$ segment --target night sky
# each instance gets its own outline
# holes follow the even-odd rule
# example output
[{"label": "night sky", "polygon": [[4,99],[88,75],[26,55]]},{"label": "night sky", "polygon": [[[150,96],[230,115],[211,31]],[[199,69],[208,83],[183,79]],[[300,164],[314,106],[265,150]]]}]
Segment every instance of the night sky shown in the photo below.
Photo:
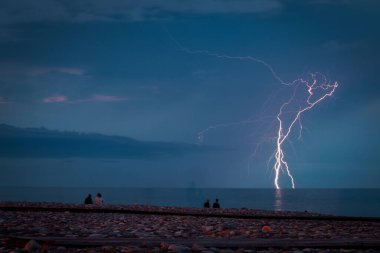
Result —
[{"label": "night sky", "polygon": [[[287,160],[295,178],[296,188],[355,188],[380,187],[380,133],[380,88],[378,79],[380,52],[380,5],[379,1],[323,0],[294,1],[290,0],[199,0],[192,1],[158,0],[137,1],[63,0],[1,0],[0,5],[0,123],[10,125],[3,127],[0,161],[0,186],[23,186],[196,187],[273,187],[273,159],[269,160],[275,149],[275,138],[278,125],[276,117],[280,107],[293,93],[294,88],[279,83],[265,65],[254,61],[220,58],[204,53],[209,52],[235,56],[251,56],[269,63],[281,79],[289,82],[297,78],[310,78],[310,73],[323,73],[329,81],[337,81],[339,86],[333,95],[302,116],[303,131],[300,139],[298,127],[284,146]],[[61,141],[74,133],[82,133],[88,142],[100,145],[96,138],[109,138],[102,135],[131,137],[135,146],[129,146],[131,150],[139,150],[137,155],[115,155],[99,147],[89,155],[85,151],[70,153],[60,141],[51,141],[61,155],[40,152],[33,156],[14,148],[12,152],[5,152],[8,144],[18,147],[4,128],[15,126],[21,133],[36,127],[46,136],[54,129]],[[121,146],[115,146],[121,137],[115,137],[105,148],[120,154]],[[204,133],[202,143],[198,143],[198,134],[211,126],[217,126]],[[281,186],[290,187],[289,179],[282,173]],[[34,142],[24,139],[22,143],[29,143],[33,151]],[[302,93],[296,93],[296,99],[302,100]],[[21,134],[17,138],[28,138]]]}]

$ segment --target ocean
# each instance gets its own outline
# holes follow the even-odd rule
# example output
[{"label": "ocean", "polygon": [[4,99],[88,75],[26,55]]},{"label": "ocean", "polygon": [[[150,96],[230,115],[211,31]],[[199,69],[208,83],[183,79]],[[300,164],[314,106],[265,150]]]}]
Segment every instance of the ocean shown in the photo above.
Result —
[{"label": "ocean", "polygon": [[242,189],[220,188],[63,188],[51,187],[47,188],[27,187],[0,187],[0,201],[21,201],[44,202],[83,203],[85,197],[90,193],[94,197],[99,191],[103,196],[104,202],[110,204],[145,204],[163,206],[196,207],[202,207],[204,201],[209,198],[211,205],[215,198],[218,198],[222,208],[246,208],[285,211],[304,211],[335,215],[354,216],[380,217],[380,189],[284,189],[280,190],[268,189]]}]

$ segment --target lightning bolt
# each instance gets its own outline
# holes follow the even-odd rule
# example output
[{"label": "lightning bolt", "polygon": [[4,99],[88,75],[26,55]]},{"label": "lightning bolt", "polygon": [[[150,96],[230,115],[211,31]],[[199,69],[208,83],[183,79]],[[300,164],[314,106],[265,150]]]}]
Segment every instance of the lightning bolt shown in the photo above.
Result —
[{"label": "lightning bolt", "polygon": [[271,65],[264,61],[258,58],[250,56],[234,56],[208,51],[210,50],[190,50],[189,48],[185,47],[177,40],[176,40],[168,30],[164,30],[168,33],[168,35],[171,39],[176,45],[179,49],[189,54],[201,54],[213,57],[234,60],[238,60],[253,61],[261,64],[265,66],[271,73],[274,78],[281,84],[288,86],[290,86],[296,83],[302,79],[297,79],[291,82],[286,82],[280,78],[278,74],[276,73]]},{"label": "lightning bolt", "polygon": [[[185,47],[175,39],[169,31],[165,29],[168,35],[179,49],[189,54],[200,54],[212,57],[234,60],[238,60],[253,61],[261,64],[269,70],[274,79],[278,81],[282,85],[294,87],[294,91],[289,100],[282,104],[276,117],[278,124],[278,128],[276,136],[276,146],[274,154],[271,157],[268,162],[273,158],[276,159],[273,168],[275,173],[274,178],[274,185],[276,189],[280,189],[279,181],[280,177],[280,172],[283,170],[290,179],[292,188],[295,189],[294,177],[290,171],[288,163],[285,159],[285,153],[283,149],[284,142],[289,139],[290,135],[297,122],[299,127],[299,134],[298,139],[301,139],[303,126],[301,120],[301,115],[305,112],[311,109],[328,97],[332,96],[338,86],[338,82],[334,82],[328,81],[326,77],[320,73],[310,73],[311,79],[310,81],[302,78],[298,78],[290,82],[285,81],[275,72],[273,67],[265,61],[255,57],[249,56],[234,56],[221,53],[212,52],[208,50],[191,50]],[[300,86],[306,89],[307,95],[305,104],[299,106],[298,110],[287,111],[287,114],[291,113],[295,114],[290,119],[290,124],[285,128],[284,114],[284,110],[294,101],[297,90]],[[248,119],[242,121],[227,123],[223,123],[210,126],[198,133],[198,143],[202,143],[204,139],[204,135],[210,131],[217,128],[245,124],[254,123],[259,120]],[[255,155],[262,142],[258,142],[251,158]],[[318,77],[322,77],[323,81],[319,83]]]},{"label": "lightning bolt", "polygon": [[[283,149],[283,144],[289,137],[289,136],[298,121],[300,129],[299,138],[300,138],[302,130],[301,115],[305,112],[311,109],[326,98],[332,96],[338,86],[338,82],[332,82],[328,81],[321,73],[315,73],[311,75],[311,82],[301,79],[297,81],[301,85],[307,89],[308,96],[307,94],[306,104],[297,111],[291,120],[288,127],[284,127],[283,112],[286,107],[292,102],[294,98],[296,93],[296,89],[295,89],[292,97],[280,107],[279,113],[277,115],[278,127],[276,145],[275,156],[275,163],[273,168],[275,172],[274,182],[276,189],[280,189],[279,182],[279,175],[282,168],[286,173],[291,181],[292,188],[295,188],[294,178],[290,172],[288,163],[285,160],[285,155]],[[318,74],[322,76],[324,80],[319,84],[317,78]]]}]

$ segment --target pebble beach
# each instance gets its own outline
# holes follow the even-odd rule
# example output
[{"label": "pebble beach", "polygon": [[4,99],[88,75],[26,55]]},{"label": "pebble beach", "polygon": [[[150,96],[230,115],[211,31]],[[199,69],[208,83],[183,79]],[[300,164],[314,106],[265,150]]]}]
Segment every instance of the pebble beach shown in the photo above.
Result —
[{"label": "pebble beach", "polygon": [[380,252],[380,224],[379,219],[352,219],[301,212],[281,212],[245,209],[218,209],[163,207],[140,205],[79,205],[55,203],[0,202],[0,252],[187,252],[200,252],[204,253],[221,252],[296,252]]}]

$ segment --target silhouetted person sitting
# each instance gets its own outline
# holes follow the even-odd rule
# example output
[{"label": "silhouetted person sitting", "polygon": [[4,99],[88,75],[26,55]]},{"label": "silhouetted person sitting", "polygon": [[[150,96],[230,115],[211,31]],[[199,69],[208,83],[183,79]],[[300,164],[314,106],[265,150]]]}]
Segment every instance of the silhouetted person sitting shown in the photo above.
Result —
[{"label": "silhouetted person sitting", "polygon": [[213,208],[220,208],[219,200],[217,198],[213,204]]},{"label": "silhouetted person sitting", "polygon": [[102,195],[99,193],[98,192],[95,199],[95,203],[98,205],[102,205],[103,203]]},{"label": "silhouetted person sitting", "polygon": [[93,204],[93,202],[91,194],[88,194],[88,195],[85,199],[84,203],[87,204]]},{"label": "silhouetted person sitting", "polygon": [[210,208],[210,203],[208,199],[204,202],[204,203],[203,207],[206,208]]}]

